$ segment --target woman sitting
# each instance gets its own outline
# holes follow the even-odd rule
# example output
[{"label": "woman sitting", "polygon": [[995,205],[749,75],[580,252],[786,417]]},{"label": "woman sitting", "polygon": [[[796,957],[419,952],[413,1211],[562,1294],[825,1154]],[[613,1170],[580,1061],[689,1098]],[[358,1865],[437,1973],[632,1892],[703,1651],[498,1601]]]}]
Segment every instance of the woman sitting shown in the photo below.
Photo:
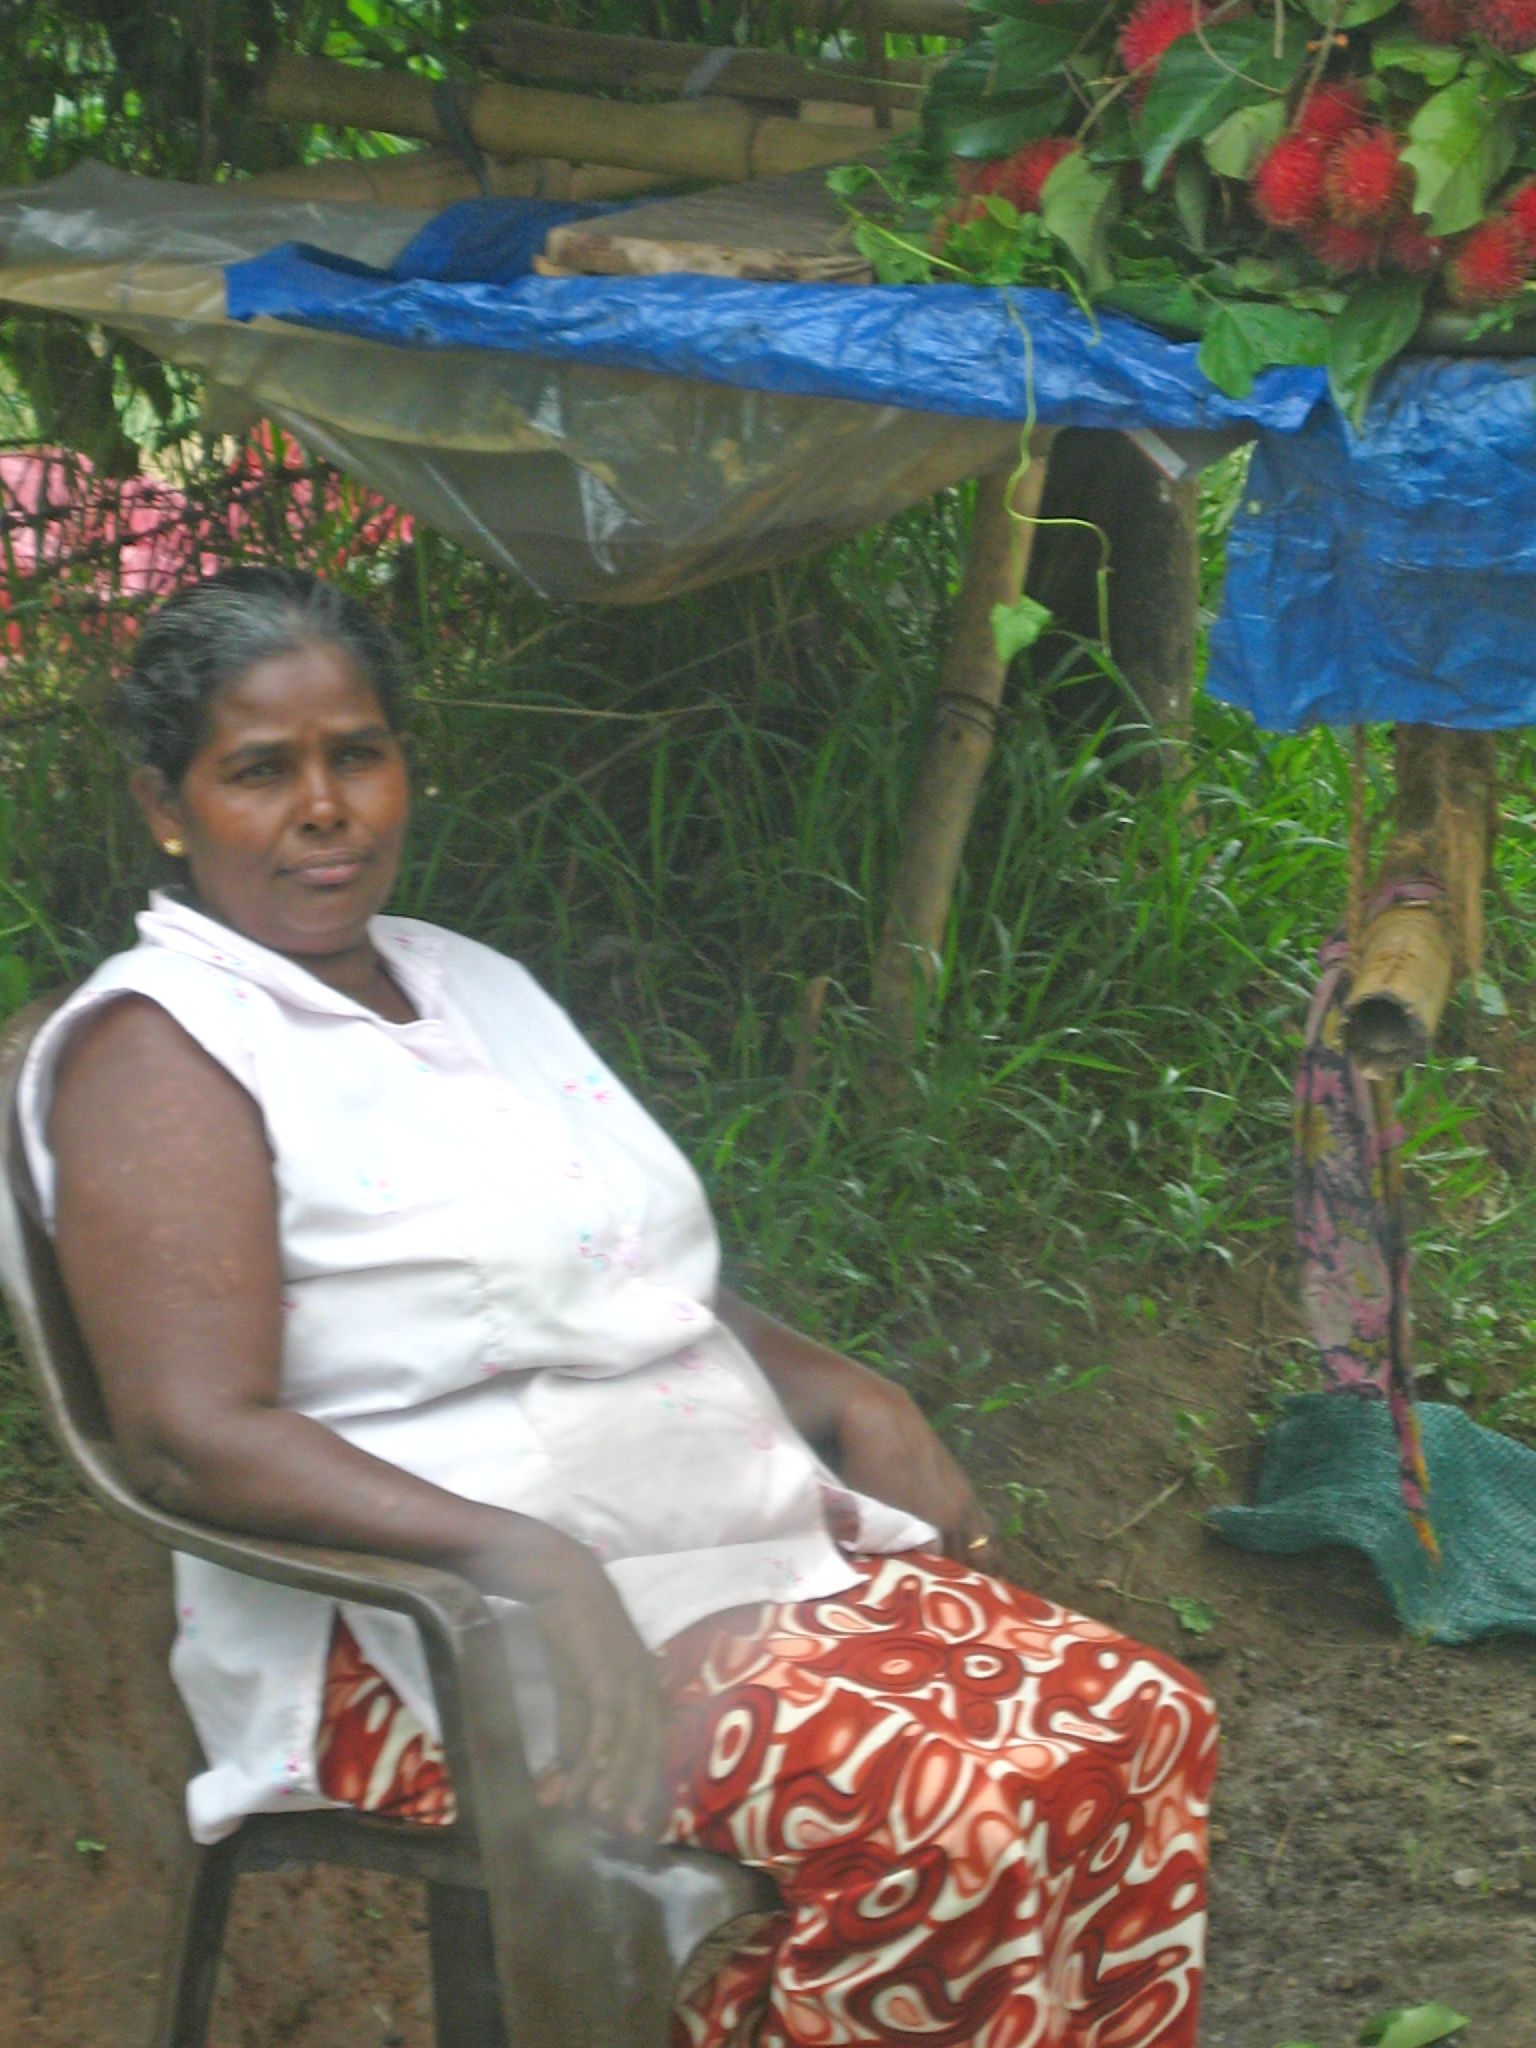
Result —
[{"label": "woman sitting", "polygon": [[[784,1909],[678,2011],[678,2042],[1191,2048],[1196,2039],[1214,1714],[1197,1680],[1160,1654],[985,1574],[993,1544],[971,1488],[904,1392],[724,1291],[708,1204],[690,1166],[521,966],[464,937],[382,911],[398,872],[409,809],[398,661],[380,625],[334,588],[283,570],[235,570],[183,591],[144,626],[123,691],[138,805],[181,877],[140,916],[138,945],[104,964],[41,1034],[23,1082],[24,1136],[122,1454],[146,1495],[222,1525],[452,1567],[503,1604],[511,1672],[541,1793],[607,1826],[719,1851],[771,1872]],[[421,1650],[410,1623],[178,1559],[175,1673],[208,1760],[188,1792],[192,1833],[213,1841],[259,1810],[341,1803],[430,1823],[452,1815]]]}]

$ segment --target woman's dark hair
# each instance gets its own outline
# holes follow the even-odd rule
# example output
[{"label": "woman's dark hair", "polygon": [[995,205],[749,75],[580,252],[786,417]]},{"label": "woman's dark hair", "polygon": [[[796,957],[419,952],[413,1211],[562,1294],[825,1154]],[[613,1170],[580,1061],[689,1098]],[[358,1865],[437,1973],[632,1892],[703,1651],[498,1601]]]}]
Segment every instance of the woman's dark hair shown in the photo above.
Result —
[{"label": "woman's dark hair", "polygon": [[389,727],[397,730],[402,721],[406,690],[400,653],[388,629],[354,598],[306,572],[279,567],[239,567],[222,572],[176,593],[148,618],[138,634],[128,674],[117,687],[116,714],[136,761],[157,767],[172,785],[178,785],[206,736],[209,705],[218,691],[257,664],[315,642],[331,644],[348,655],[375,690]]}]

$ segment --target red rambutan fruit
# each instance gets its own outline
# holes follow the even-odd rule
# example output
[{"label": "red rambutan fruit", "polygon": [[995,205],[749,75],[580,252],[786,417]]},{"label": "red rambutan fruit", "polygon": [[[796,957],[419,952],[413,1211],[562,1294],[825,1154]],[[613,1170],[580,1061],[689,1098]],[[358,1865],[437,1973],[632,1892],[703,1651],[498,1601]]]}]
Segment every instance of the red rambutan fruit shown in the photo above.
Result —
[{"label": "red rambutan fruit", "polygon": [[1436,44],[1451,44],[1462,40],[1468,35],[1470,27],[1467,0],[1410,0],[1410,7],[1418,34],[1423,41]]},{"label": "red rambutan fruit", "polygon": [[1536,0],[1470,0],[1471,26],[1495,48],[1507,54],[1521,54],[1536,46]]},{"label": "red rambutan fruit", "polygon": [[1340,81],[1321,84],[1311,94],[1299,110],[1292,127],[1292,134],[1329,144],[1339,141],[1363,125],[1367,118],[1367,103],[1362,89],[1355,82]]},{"label": "red rambutan fruit", "polygon": [[1384,245],[1385,260],[1394,267],[1413,276],[1428,276],[1438,269],[1444,257],[1444,241],[1430,235],[1415,219],[1402,219],[1388,229]]},{"label": "red rambutan fruit", "polygon": [[1483,221],[1467,233],[1454,252],[1447,269],[1448,286],[1453,297],[1463,305],[1492,304],[1516,296],[1529,275],[1529,261],[1516,228],[1506,219],[1494,218]]},{"label": "red rambutan fruit", "polygon": [[1119,55],[1127,72],[1139,72],[1148,66],[1152,71],[1172,44],[1193,32],[1199,21],[1198,0],[1137,0],[1137,4],[1120,29],[1117,41]]},{"label": "red rambutan fruit", "polygon": [[1504,202],[1502,216],[1513,228],[1527,257],[1536,257],[1536,180],[1530,180],[1514,191]]},{"label": "red rambutan fruit", "polygon": [[1329,221],[1314,229],[1308,236],[1309,245],[1320,262],[1331,271],[1342,274],[1362,272],[1374,266],[1380,252],[1380,238],[1374,231],[1358,225],[1334,221]]},{"label": "red rambutan fruit", "polygon": [[1405,210],[1412,180],[1401,160],[1401,139],[1386,129],[1357,129],[1335,145],[1329,156],[1323,185],[1328,212],[1337,222],[1360,227],[1382,226]]},{"label": "red rambutan fruit", "polygon": [[999,196],[1011,202],[1021,214],[1039,212],[1044,184],[1056,165],[1079,148],[1078,142],[1072,137],[1047,137],[1025,144],[1010,156],[982,164],[974,174],[967,189],[973,194]]},{"label": "red rambutan fruit", "polygon": [[1324,146],[1312,137],[1293,133],[1282,138],[1258,165],[1250,188],[1254,209],[1269,226],[1297,230],[1317,218],[1323,207],[1323,184],[1327,158]]}]

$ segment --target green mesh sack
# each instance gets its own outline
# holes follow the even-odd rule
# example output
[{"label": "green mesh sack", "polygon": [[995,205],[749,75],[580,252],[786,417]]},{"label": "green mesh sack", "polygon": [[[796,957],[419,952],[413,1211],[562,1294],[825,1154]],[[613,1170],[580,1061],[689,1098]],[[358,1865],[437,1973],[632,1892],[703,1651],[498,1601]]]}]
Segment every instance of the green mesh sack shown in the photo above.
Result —
[{"label": "green mesh sack", "polygon": [[1330,1394],[1296,1396],[1265,1442],[1258,1501],[1253,1507],[1222,1507],[1207,1515],[1207,1526],[1235,1546],[1286,1555],[1332,1544],[1356,1548],[1372,1562],[1402,1622],[1415,1636],[1454,1645],[1503,1631],[1536,1634],[1536,1451],[1478,1425],[1449,1404],[1422,1404],[1418,1409],[1431,1485],[1430,1518],[1443,1555],[1438,1566],[1421,1546],[1400,1496],[1394,1433],[1384,1402]]}]

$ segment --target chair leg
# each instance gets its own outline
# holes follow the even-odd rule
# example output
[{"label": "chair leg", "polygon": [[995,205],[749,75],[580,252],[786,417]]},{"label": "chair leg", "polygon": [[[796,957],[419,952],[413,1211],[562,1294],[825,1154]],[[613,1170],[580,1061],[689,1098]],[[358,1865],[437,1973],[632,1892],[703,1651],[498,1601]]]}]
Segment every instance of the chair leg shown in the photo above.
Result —
[{"label": "chair leg", "polygon": [[230,1901],[239,1866],[235,1836],[210,1847],[188,1841],[183,1852],[173,1900],[173,1917],[163,1974],[152,2048],[204,2048]]},{"label": "chair leg", "polygon": [[428,1883],[428,1921],[437,2048],[505,2048],[505,2035],[485,1893],[477,1889],[434,1883]]}]

